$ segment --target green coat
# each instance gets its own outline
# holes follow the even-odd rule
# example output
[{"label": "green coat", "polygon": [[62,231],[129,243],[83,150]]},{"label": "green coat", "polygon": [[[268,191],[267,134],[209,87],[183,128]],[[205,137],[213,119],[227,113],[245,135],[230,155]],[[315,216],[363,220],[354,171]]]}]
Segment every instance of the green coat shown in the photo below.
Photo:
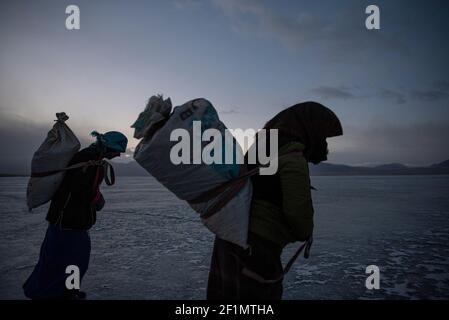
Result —
[{"label": "green coat", "polygon": [[[289,243],[297,241],[304,241],[312,234],[313,228],[313,215],[314,211],[312,203],[308,164],[305,158],[301,155],[294,155],[296,156],[279,159],[278,168],[282,191],[282,209],[274,204],[261,199],[253,198],[250,215],[250,231],[256,234],[272,241],[283,247]],[[279,153],[280,156],[290,152],[302,152],[305,146],[298,142],[290,142],[280,148]]]}]

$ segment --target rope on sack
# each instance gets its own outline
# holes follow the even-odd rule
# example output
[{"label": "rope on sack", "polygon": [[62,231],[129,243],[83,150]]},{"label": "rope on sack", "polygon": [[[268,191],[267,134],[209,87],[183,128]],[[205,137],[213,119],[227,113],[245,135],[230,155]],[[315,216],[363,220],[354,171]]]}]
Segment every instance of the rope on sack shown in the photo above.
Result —
[{"label": "rope on sack", "polygon": [[55,170],[43,172],[32,172],[30,177],[43,177],[55,174],[61,172],[82,168],[84,173],[89,167],[94,166],[98,166],[103,168],[105,183],[110,186],[115,184],[115,172],[112,165],[108,161],[104,160],[89,160],[91,161],[81,162],[73,165],[62,169]]}]

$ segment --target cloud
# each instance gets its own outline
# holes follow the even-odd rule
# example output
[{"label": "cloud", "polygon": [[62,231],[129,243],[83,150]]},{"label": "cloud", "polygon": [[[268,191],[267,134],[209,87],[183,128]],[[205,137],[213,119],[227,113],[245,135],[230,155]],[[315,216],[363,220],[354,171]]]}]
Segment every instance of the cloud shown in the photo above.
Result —
[{"label": "cloud", "polygon": [[432,90],[412,90],[409,94],[410,98],[413,99],[424,102],[433,102],[438,101],[449,98],[449,93],[444,91],[430,89]]},{"label": "cloud", "polygon": [[383,89],[379,91],[379,96],[388,100],[392,100],[398,104],[403,104],[410,100],[418,102],[436,102],[444,100],[449,98],[449,84],[444,82],[436,82],[433,87],[426,87],[410,89],[400,91],[387,89]]},{"label": "cloud", "polygon": [[447,93],[449,92],[449,81],[437,81],[434,83],[434,87],[438,90],[440,90]]},{"label": "cloud", "polygon": [[[0,144],[2,147],[2,151],[0,154],[0,173],[29,173],[32,156],[44,140],[48,132],[52,127],[54,123],[51,119],[48,123],[36,123],[29,119],[17,115],[4,112],[0,109]],[[77,136],[83,146],[89,145],[93,141],[84,137]]]},{"label": "cloud", "polygon": [[0,116],[0,144],[2,147],[2,151],[0,155],[0,173],[14,173],[18,170],[22,173],[29,171],[32,156],[44,139],[49,129],[42,125],[36,124],[31,122],[26,119],[16,116],[7,115],[2,113]]},{"label": "cloud", "polygon": [[307,39],[311,36],[310,30],[316,29],[314,34],[318,35],[322,32],[322,28],[315,29],[316,23],[307,15],[303,14],[293,19],[267,7],[261,1],[218,0],[213,0],[213,3],[225,13],[230,19],[232,28],[236,31],[244,33],[254,34],[261,37],[266,36],[273,37],[277,39],[285,45],[289,47],[298,47]]},{"label": "cloud", "polygon": [[449,123],[429,122],[418,122],[408,125],[403,124],[377,123],[372,123],[366,126],[344,126],[344,136],[330,139],[330,149],[331,153],[329,158],[331,162],[336,162],[352,164],[359,163],[404,163],[414,165],[427,165],[443,161],[449,159]]},{"label": "cloud", "polygon": [[378,96],[383,99],[392,101],[395,103],[400,104],[404,104],[407,102],[405,94],[400,92],[388,89],[382,89],[378,92]]},{"label": "cloud", "polygon": [[294,20],[266,7],[259,1],[216,0],[212,1],[230,18],[234,30],[246,33],[252,33],[261,36],[266,35],[279,39],[284,45],[297,47],[309,36],[307,30],[314,26],[313,20],[306,15],[300,16]]},{"label": "cloud", "polygon": [[[44,140],[48,132],[52,127],[54,122],[50,121],[46,124],[40,123],[36,123],[29,119],[13,114],[2,112],[0,109],[0,144],[3,149],[0,155],[0,173],[29,174],[33,154],[38,148]],[[115,158],[113,162],[130,162],[133,158],[134,148],[127,148],[126,152],[119,158]],[[77,135],[82,148],[87,146],[94,142],[94,138],[88,135]],[[88,130],[77,128],[70,126],[74,132],[89,132]]]},{"label": "cloud", "polygon": [[400,105],[408,103],[409,101],[420,102],[438,102],[449,98],[449,84],[447,89],[446,87],[447,83],[441,82],[442,83],[435,84],[433,88],[408,89],[400,90],[384,88],[381,88],[374,92],[369,92],[363,95],[358,92],[355,86],[351,88],[343,86],[322,86],[308,90],[310,93],[322,99],[334,99],[338,100],[359,99],[366,99],[377,98],[392,102]]},{"label": "cloud", "polygon": [[201,5],[201,1],[199,0],[176,0],[173,2],[176,8],[180,9],[184,9],[188,8],[197,7]]},{"label": "cloud", "polygon": [[302,11],[295,14],[295,9],[287,13],[282,12],[273,6],[269,7],[261,1],[253,0],[213,0],[212,2],[229,18],[232,29],[243,34],[251,34],[259,37],[272,38],[277,40],[287,48],[303,49],[319,44],[324,45],[328,48],[327,52],[334,59],[354,56],[354,54],[383,50],[390,52],[397,52],[404,56],[410,52],[407,46],[403,43],[397,30],[391,30],[388,34],[380,32],[372,32],[368,34],[364,24],[364,10],[359,6],[351,6],[345,9],[340,8],[331,16],[320,13]]},{"label": "cloud", "polygon": [[340,88],[328,86],[322,86],[320,87],[309,90],[311,91],[309,92],[323,99],[342,99],[344,100],[351,99],[355,98],[355,96],[345,88]]}]

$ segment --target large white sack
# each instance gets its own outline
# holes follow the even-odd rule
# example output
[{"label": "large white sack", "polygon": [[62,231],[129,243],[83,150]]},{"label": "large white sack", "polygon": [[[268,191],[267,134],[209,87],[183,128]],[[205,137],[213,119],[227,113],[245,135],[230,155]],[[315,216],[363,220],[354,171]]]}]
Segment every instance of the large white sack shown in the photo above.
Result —
[{"label": "large white sack", "polygon": [[[252,185],[250,180],[248,179],[242,189],[220,210],[208,218],[206,219],[202,219],[202,221],[206,227],[220,238],[236,244],[244,248],[248,247],[247,241],[249,225],[249,216],[251,204],[252,192]],[[189,204],[196,212],[202,213],[206,211],[213,201],[214,200],[201,204]]]},{"label": "large white sack", "polygon": [[45,173],[66,168],[68,164],[74,155],[80,148],[80,142],[72,131],[65,123],[68,118],[65,113],[56,113],[57,120],[53,127],[48,133],[46,138],[33,156],[31,166],[31,176],[29,180],[27,191],[27,205],[30,210],[48,202],[54,195],[63,179],[65,173],[61,172],[37,177],[32,175]]},{"label": "large white sack", "polygon": [[[242,166],[236,163],[228,164],[215,164],[207,165],[202,162],[198,164],[193,164],[193,153],[191,149],[190,164],[173,164],[170,158],[171,148],[179,142],[170,140],[170,136],[173,130],[181,128],[187,130],[193,137],[193,121],[202,121],[201,131],[211,128],[215,128],[221,132],[223,139],[223,155],[232,150],[239,157],[243,157],[242,150],[233,137],[229,138],[225,133],[226,126],[220,121],[216,111],[210,102],[205,99],[195,99],[175,108],[169,118],[165,118],[165,123],[158,131],[144,137],[137,146],[134,155],[134,159],[153,176],[179,198],[188,202],[238,176]],[[216,213],[202,222],[219,237],[243,247],[247,247],[247,240],[250,208],[252,192],[251,183],[248,181],[238,194]],[[204,203],[196,204],[190,204],[193,209],[201,214],[205,213],[217,199],[212,199]],[[202,142],[201,151],[208,142]]]}]

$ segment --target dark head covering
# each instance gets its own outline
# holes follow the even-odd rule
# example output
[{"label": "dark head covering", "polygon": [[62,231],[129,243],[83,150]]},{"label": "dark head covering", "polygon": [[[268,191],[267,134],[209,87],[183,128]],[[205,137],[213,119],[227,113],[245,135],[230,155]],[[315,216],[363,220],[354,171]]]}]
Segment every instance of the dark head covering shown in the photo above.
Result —
[{"label": "dark head covering", "polygon": [[316,102],[303,102],[290,107],[282,111],[265,124],[264,129],[278,129],[279,137],[279,148],[287,142],[298,141],[305,145],[304,156],[309,162],[316,163],[327,160],[327,145],[326,138],[331,137],[338,136],[343,134],[342,126],[337,116],[328,108]]},{"label": "dark head covering", "polygon": [[98,133],[97,131],[94,131],[90,134],[98,139],[91,146],[96,148],[104,154],[109,153],[122,153],[126,152],[127,145],[128,141],[125,135],[119,132],[115,131],[110,131],[103,134]]}]

